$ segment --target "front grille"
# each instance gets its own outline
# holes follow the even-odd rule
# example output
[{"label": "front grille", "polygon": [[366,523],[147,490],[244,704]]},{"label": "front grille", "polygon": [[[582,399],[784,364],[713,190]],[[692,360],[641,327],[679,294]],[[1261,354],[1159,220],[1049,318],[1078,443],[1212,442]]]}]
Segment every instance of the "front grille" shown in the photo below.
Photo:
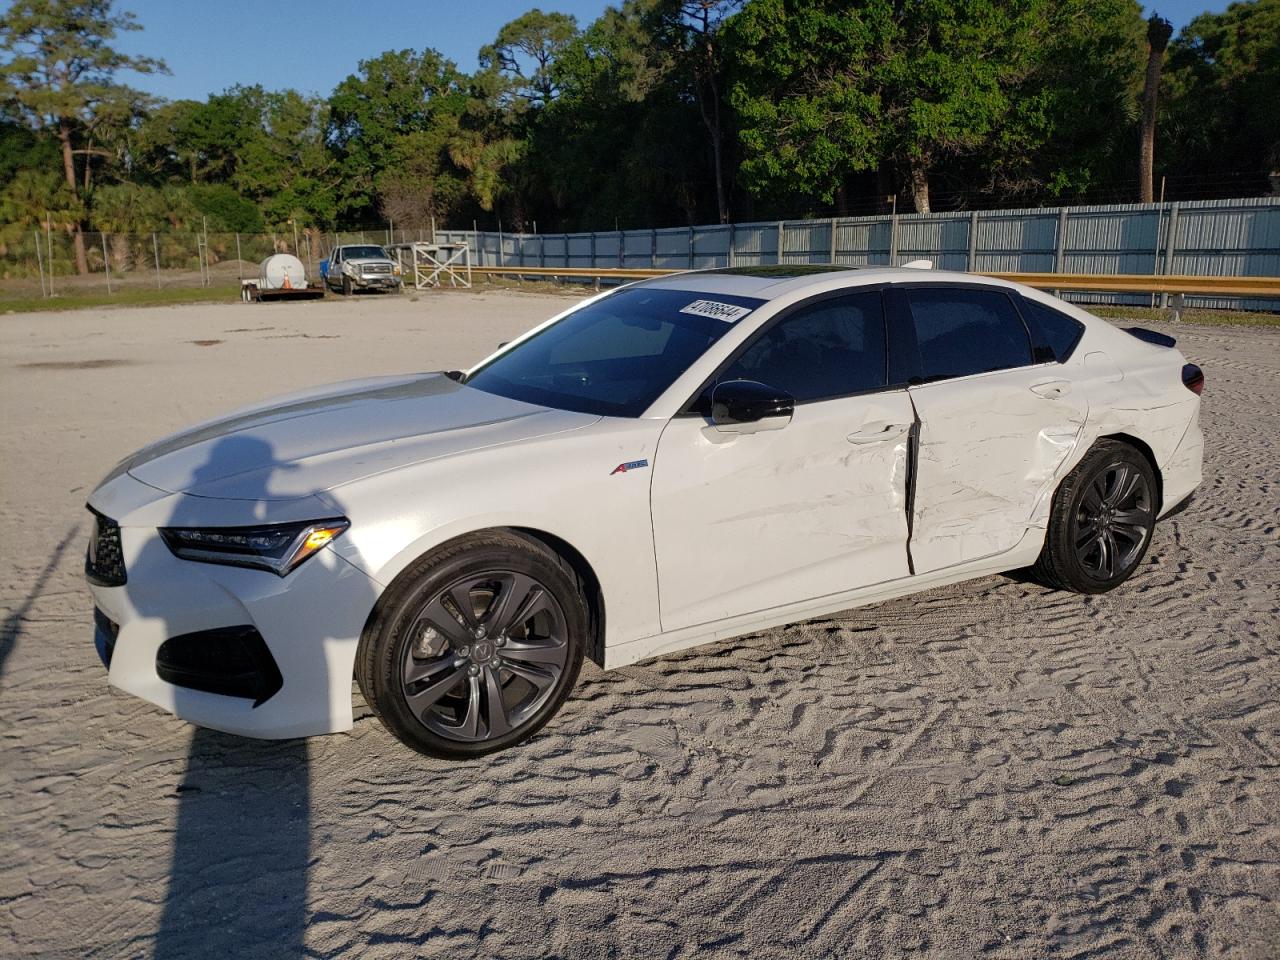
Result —
[{"label": "front grille", "polygon": [[127,578],[118,523],[90,508],[94,521],[86,555],[85,570],[86,578],[94,585],[112,587],[125,585]]},{"label": "front grille", "polygon": [[362,272],[366,275],[390,275],[392,272],[392,266],[384,264],[371,264],[363,267]]}]

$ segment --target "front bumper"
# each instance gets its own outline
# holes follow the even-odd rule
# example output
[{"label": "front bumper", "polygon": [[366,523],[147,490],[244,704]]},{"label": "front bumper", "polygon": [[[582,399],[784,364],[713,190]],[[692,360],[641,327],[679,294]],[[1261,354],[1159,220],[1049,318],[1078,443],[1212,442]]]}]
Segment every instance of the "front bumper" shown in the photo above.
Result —
[{"label": "front bumper", "polygon": [[[89,585],[95,605],[95,644],[108,667],[109,683],[198,725],[242,735],[272,739],[306,736],[350,729],[352,722],[351,686],[356,649],[363,628],[381,587],[328,546],[283,578],[266,571],[194,562],[175,558],[158,533],[157,513],[190,516],[192,498],[163,494],[126,475],[110,482],[112,487],[128,486],[135,498],[145,489],[164,500],[115,518],[119,523],[127,580],[122,586]],[[262,675],[237,687],[208,680],[220,670],[218,643],[236,643],[227,649],[224,678],[245,674],[244,658]],[[96,492],[93,507],[110,516],[111,503],[100,503]],[[259,636],[266,651],[256,649],[254,636]],[[220,518],[210,525],[231,525]],[[273,684],[271,669],[279,671]]]},{"label": "front bumper", "polygon": [[372,276],[358,276],[352,278],[355,286],[361,289],[391,289],[398,288],[401,282],[399,277],[392,275],[376,275]]}]

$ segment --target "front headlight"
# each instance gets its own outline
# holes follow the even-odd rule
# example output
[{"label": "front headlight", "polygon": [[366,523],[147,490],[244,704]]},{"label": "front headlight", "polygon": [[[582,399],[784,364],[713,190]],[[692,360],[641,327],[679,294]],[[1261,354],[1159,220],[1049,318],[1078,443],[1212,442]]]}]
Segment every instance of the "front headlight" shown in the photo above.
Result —
[{"label": "front headlight", "polygon": [[344,517],[307,522],[238,527],[183,528],[160,528],[160,534],[173,554],[179,558],[200,562],[249,567],[267,570],[283,577],[344,532],[351,524]]}]

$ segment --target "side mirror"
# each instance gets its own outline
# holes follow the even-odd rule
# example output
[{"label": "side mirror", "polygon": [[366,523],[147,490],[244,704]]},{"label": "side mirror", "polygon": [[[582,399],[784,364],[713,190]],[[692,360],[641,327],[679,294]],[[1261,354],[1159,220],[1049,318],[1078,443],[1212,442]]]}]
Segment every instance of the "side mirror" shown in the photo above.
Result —
[{"label": "side mirror", "polygon": [[719,432],[741,434],[780,429],[791,421],[794,410],[794,398],[784,391],[756,381],[743,380],[721,382],[713,388],[711,396],[711,421]]}]

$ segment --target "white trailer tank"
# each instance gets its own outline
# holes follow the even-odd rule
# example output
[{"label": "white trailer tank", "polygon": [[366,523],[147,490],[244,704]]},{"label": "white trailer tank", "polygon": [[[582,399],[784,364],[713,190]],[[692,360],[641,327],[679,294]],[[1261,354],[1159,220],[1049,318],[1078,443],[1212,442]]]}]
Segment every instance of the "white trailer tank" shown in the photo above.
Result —
[{"label": "white trailer tank", "polygon": [[304,264],[297,258],[289,254],[275,254],[263,260],[260,265],[258,285],[260,290],[306,289],[307,283]]}]

